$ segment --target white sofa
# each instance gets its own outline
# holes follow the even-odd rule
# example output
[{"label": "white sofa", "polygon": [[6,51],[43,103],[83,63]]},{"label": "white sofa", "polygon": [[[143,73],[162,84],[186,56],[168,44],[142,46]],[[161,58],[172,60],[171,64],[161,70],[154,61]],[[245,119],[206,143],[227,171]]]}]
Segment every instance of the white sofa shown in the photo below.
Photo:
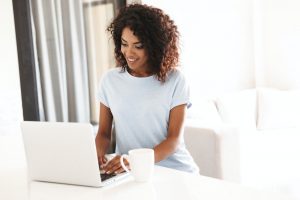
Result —
[{"label": "white sofa", "polygon": [[196,119],[188,119],[186,123],[185,132],[186,145],[200,168],[201,174],[213,177],[237,182],[246,185],[253,186],[265,189],[274,190],[300,197],[300,163],[300,90],[292,90],[286,91],[267,88],[259,88],[257,89],[249,89],[221,96],[210,100],[206,100],[199,104],[192,111],[196,113]]}]

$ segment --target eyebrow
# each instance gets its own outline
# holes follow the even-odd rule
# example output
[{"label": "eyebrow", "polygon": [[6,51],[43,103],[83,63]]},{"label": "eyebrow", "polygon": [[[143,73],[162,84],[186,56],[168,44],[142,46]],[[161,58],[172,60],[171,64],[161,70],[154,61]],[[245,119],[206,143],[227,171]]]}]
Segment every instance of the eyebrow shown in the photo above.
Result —
[{"label": "eyebrow", "polygon": [[[122,41],[127,43],[127,41],[125,39],[121,38]],[[132,44],[138,44],[143,42],[136,42]]]}]

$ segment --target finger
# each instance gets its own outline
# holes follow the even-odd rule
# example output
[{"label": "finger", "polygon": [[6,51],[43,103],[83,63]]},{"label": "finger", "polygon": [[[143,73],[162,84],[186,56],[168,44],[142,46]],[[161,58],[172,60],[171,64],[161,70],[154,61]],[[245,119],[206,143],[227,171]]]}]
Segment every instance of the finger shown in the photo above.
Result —
[{"label": "finger", "polygon": [[104,161],[103,156],[100,156],[98,159],[98,160],[100,164],[104,164]]},{"label": "finger", "polygon": [[100,167],[100,168],[104,168],[102,167],[106,164],[107,160],[104,156],[100,156],[98,159]]},{"label": "finger", "polygon": [[104,155],[102,158],[103,164],[106,164],[108,160],[107,159]]},{"label": "finger", "polygon": [[[122,172],[124,171],[123,167],[121,166],[120,159],[121,156],[118,155],[116,156],[111,160],[110,160],[104,168],[104,171],[108,174]],[[129,162],[125,159],[124,158],[124,163],[127,168],[130,169],[129,164]]]},{"label": "finger", "polygon": [[103,167],[103,168],[106,172],[110,167],[112,163],[111,164],[112,160],[108,160],[110,161],[107,161]]},{"label": "finger", "polygon": [[[118,174],[124,172],[125,170],[121,164],[120,159],[118,163],[118,164],[115,165],[113,169],[112,168],[113,173]],[[124,160],[124,163],[127,169],[130,170],[129,162],[126,160]]]},{"label": "finger", "polygon": [[101,166],[103,163],[103,159],[100,155],[100,157],[98,157],[98,161]]},{"label": "finger", "polygon": [[[123,162],[125,166],[128,166],[129,164],[128,160],[125,158],[123,158]],[[120,158],[119,161],[119,162],[121,166]]]},{"label": "finger", "polygon": [[130,165],[129,164],[129,161],[125,158],[124,157],[124,161],[123,161],[126,166]]},{"label": "finger", "polygon": [[105,169],[106,172],[109,173],[113,172],[113,168],[114,169],[117,164],[118,166],[118,159],[115,158],[113,159],[107,163],[107,164],[104,169]]},{"label": "finger", "polygon": [[123,169],[120,162],[118,163],[117,163],[112,167],[110,171],[111,173],[115,173],[116,175],[117,171],[119,171]]},{"label": "finger", "polygon": [[105,167],[104,168],[105,171],[110,174],[110,173],[114,172],[115,169],[120,167],[120,163],[119,160],[120,156],[117,156],[115,157],[107,163]]},{"label": "finger", "polygon": [[[115,174],[119,174],[120,173],[125,172],[125,169],[121,166],[119,169],[115,170]],[[126,164],[124,163],[128,170],[130,170],[129,162],[128,164]]]},{"label": "finger", "polygon": [[117,174],[121,173],[125,171],[122,166],[120,167],[113,172],[116,174]]}]

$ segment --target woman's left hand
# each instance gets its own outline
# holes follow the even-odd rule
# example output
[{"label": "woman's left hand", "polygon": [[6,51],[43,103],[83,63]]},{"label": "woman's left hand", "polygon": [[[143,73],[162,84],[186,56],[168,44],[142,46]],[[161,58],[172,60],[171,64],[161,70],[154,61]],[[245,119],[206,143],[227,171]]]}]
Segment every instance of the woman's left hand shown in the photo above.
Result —
[{"label": "woman's left hand", "polygon": [[[120,161],[120,157],[121,157],[120,155],[116,155],[114,158],[107,162],[105,166],[103,168],[104,172],[108,174],[112,174],[113,173],[118,174],[125,171],[122,167]],[[129,167],[129,163],[126,159],[125,157],[124,159],[124,164],[125,164],[128,169]]]}]

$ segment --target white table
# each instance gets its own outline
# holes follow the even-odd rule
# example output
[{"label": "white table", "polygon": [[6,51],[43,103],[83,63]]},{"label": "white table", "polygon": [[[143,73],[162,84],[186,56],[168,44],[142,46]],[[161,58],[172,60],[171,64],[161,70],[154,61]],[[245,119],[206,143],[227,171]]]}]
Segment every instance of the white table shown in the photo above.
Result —
[{"label": "white table", "polygon": [[265,192],[240,186],[240,185],[215,179],[198,175],[194,175],[179,171],[156,166],[154,175],[152,181],[148,183],[135,183],[131,176],[121,182],[102,188],[96,188],[49,183],[37,182],[32,182],[27,179],[26,166],[24,162],[24,153],[18,151],[22,150],[20,138],[11,138],[5,142],[0,136],[0,200],[91,200],[95,199],[100,200],[104,199],[109,200],[170,200],[220,200],[224,199],[233,200],[241,200],[245,199],[254,200],[288,200],[291,199],[276,193]]},{"label": "white table", "polygon": [[162,167],[156,167],[154,176],[152,181],[148,183],[137,183],[130,177],[118,183],[102,188],[96,188],[59,184],[28,181],[25,169],[1,170],[0,175],[0,200],[49,200],[89,200],[98,199],[116,200],[125,199],[132,200],[136,199],[141,200],[172,200],[194,200],[198,199],[205,200],[218,200],[222,199],[237,200],[247,199],[252,200],[287,200],[288,198],[275,193],[269,193],[249,188],[243,187],[239,185],[202,176],[197,176]]}]

